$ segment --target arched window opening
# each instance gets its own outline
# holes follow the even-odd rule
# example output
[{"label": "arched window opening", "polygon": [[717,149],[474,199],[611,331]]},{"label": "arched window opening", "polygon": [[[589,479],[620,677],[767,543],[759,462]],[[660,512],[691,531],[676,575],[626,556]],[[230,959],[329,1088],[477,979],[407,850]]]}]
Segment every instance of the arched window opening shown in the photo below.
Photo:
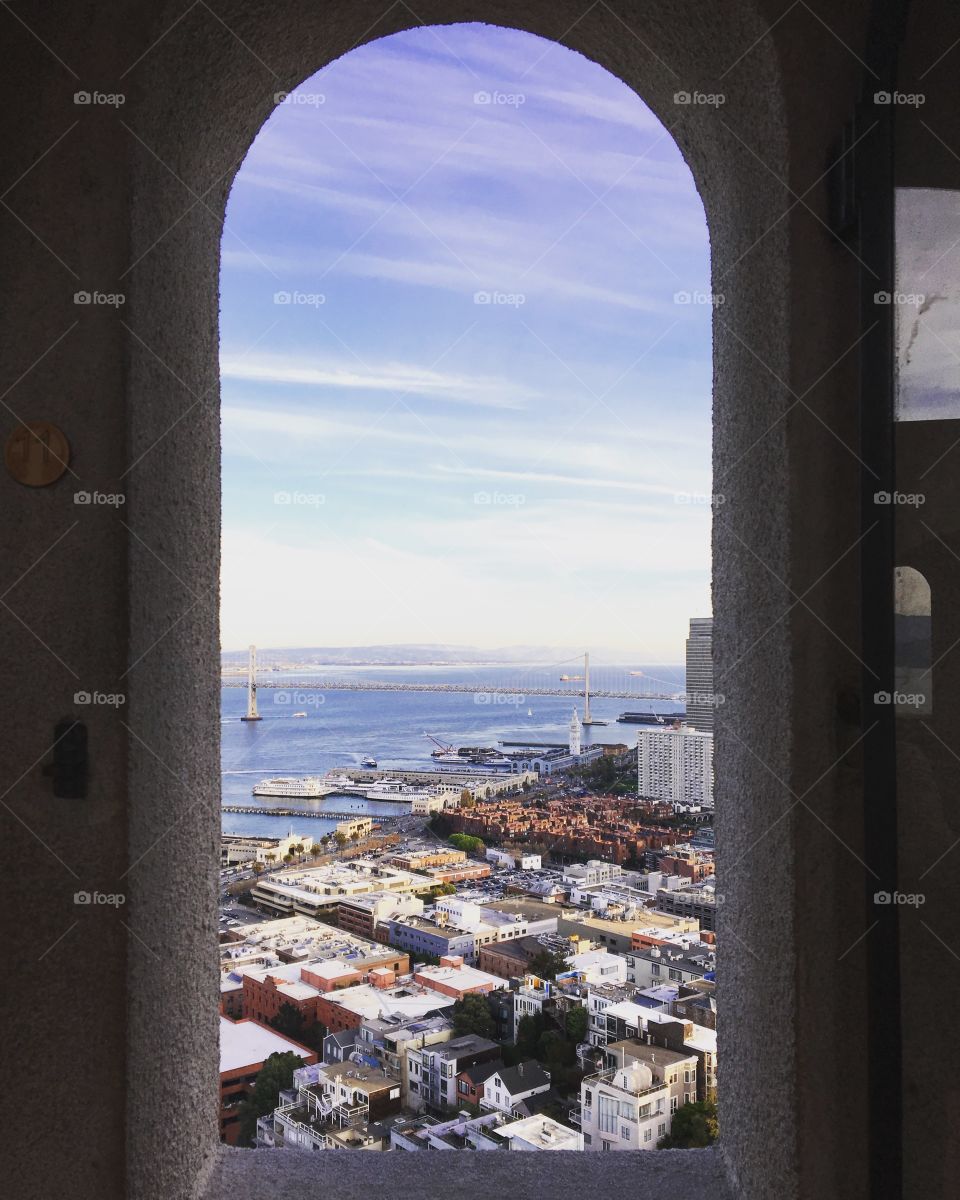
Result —
[{"label": "arched window opening", "polygon": [[892,700],[896,705],[896,715],[903,717],[930,715],[933,710],[933,692],[932,615],[931,588],[924,575],[913,567],[899,566],[894,573],[895,667],[895,694]]},{"label": "arched window opening", "polygon": [[[228,1142],[266,1147],[409,1149],[452,1134],[481,1150],[518,1138],[528,1149],[646,1150],[716,1135],[716,1027],[710,577],[711,317],[726,297],[711,292],[706,222],[689,169],[668,131],[625,84],[576,53],[519,31],[466,25],[412,30],[356,49],[279,99],[233,184],[222,245],[223,549],[223,782],[223,1041],[237,1043],[233,1014],[270,1014],[261,1035],[293,1058],[277,1066],[276,1095],[230,1092],[221,1131]],[[425,1023],[432,1041],[412,1048],[399,1033]],[[382,1005],[396,1010],[396,1038],[386,1038]],[[568,897],[577,913],[565,916],[546,902]],[[464,1094],[478,1111],[459,1118]]]}]

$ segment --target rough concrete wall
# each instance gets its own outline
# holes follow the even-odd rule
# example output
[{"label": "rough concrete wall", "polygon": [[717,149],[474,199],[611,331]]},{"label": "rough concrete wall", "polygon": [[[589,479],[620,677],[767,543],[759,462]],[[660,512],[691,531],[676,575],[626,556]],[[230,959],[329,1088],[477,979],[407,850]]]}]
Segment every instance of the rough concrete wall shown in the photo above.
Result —
[{"label": "rough concrete wall", "polygon": [[[75,305],[74,293],[98,289],[110,293],[128,259],[127,141],[123,130],[108,115],[75,106],[72,98],[87,78],[112,78],[116,68],[117,15],[83,3],[70,12],[66,31],[54,6],[28,4],[0,12],[0,35],[4,44],[0,250],[3,273],[0,330],[0,429],[4,442],[22,421],[52,420],[62,428],[72,448],[71,469],[49,488],[25,487],[0,470],[4,519],[0,528],[0,641],[5,707],[0,744],[1,820],[5,867],[2,1042],[7,1059],[8,1098],[17,1109],[19,1153],[5,1155],[4,1190],[12,1196],[50,1196],[65,1188],[85,1197],[123,1194],[126,1091],[127,907],[75,903],[75,892],[126,892],[128,739],[125,708],[74,704],[75,692],[124,693],[127,661],[127,535],[116,507],[75,504],[75,492],[123,492],[126,465],[124,335],[113,308]],[[52,759],[55,722],[71,715],[84,719],[89,731],[90,788],[86,799],[56,799],[42,767]],[[44,1116],[26,1114],[32,1098],[40,1101]],[[57,44],[62,63],[42,43]]]},{"label": "rough concrete wall", "polygon": [[[714,1200],[734,1200],[723,1178],[723,1167],[715,1150],[618,1153],[609,1155],[585,1152],[501,1153],[452,1152],[420,1152],[414,1159],[409,1152],[337,1154],[337,1195],[401,1194],[410,1200],[432,1200],[440,1194],[452,1200],[471,1200],[479,1195],[530,1197],[548,1195],[570,1200],[587,1195],[619,1196],[634,1191],[640,1196],[656,1195],[667,1200],[684,1200],[704,1194]],[[330,1180],[324,1181],[315,1152],[286,1151],[282,1152],[224,1150],[211,1183],[211,1196],[230,1196],[232,1200],[312,1200],[329,1194]]]},{"label": "rough concrete wall", "polygon": [[[129,932],[103,919],[85,940],[64,938],[53,974],[50,954],[23,974],[31,1020],[19,1019],[25,1046],[68,1045],[68,1059],[40,1060],[35,1094],[52,1095],[67,1076],[86,1081],[61,1100],[59,1118],[72,1135],[29,1157],[24,1195],[49,1195],[69,1172],[75,1196],[121,1195],[123,1102],[127,1105],[130,1195],[168,1199],[193,1195],[221,1156],[215,1154],[215,845],[219,826],[216,598],[218,555],[216,296],[220,220],[232,176],[274,99],[356,43],[415,22],[408,9],[368,3],[237,0],[222,13],[178,4],[19,5],[17,11],[62,58],[76,57],[85,86],[127,93],[123,112],[85,111],[81,130],[37,162],[72,119],[75,80],[26,30],[19,33],[3,118],[15,175],[38,163],[9,200],[58,254],[75,253],[98,287],[127,293],[122,323],[99,311],[30,374],[24,414],[59,417],[84,463],[103,477],[124,476],[126,525],[78,525],[74,557],[50,556],[8,598],[41,615],[58,654],[98,678],[125,672],[129,733],[111,716],[92,716],[99,792],[84,805],[54,804],[35,767],[13,794],[46,840],[127,887]],[[424,22],[484,19],[557,38],[618,73],[671,127],[694,170],[711,223],[715,290],[726,298],[715,319],[716,491],[725,496],[715,532],[715,601],[719,688],[727,697],[717,738],[719,868],[727,901],[721,917],[721,1157],[739,1196],[863,1195],[862,1071],[849,1013],[862,1014],[863,957],[845,951],[863,931],[860,868],[849,852],[860,834],[855,752],[834,767],[857,733],[837,720],[837,696],[857,680],[855,612],[848,549],[857,538],[856,463],[850,452],[856,267],[791,191],[823,217],[825,152],[851,106],[861,68],[846,46],[862,43],[860,7],[845,5],[840,41],[800,5],[724,1],[708,6],[650,1],[584,10],[579,4],[432,3],[416,12]],[[0,230],[20,306],[3,323],[4,365],[14,380],[71,320],[73,280],[12,217]],[[67,697],[75,683],[12,618],[2,628],[23,698],[6,730],[6,778],[12,782],[50,744],[51,696]],[[35,495],[3,482],[19,520],[3,534],[8,562],[24,570],[67,521],[65,485]],[[42,849],[14,824],[16,858],[36,867],[40,891],[24,893],[22,912],[51,942],[72,920],[70,876],[56,895]],[[219,1194],[245,1186],[302,1188],[303,1160],[238,1154],[216,1169]],[[708,1187],[719,1156],[644,1156],[644,1168],[689,1191],[699,1171]],[[335,1160],[336,1183],[310,1159],[311,1178],[328,1193],[353,1191],[375,1167]],[[555,1168],[529,1167],[558,1195],[598,1160],[560,1160]],[[676,107],[673,92],[696,89],[727,94],[720,111]],[[823,1064],[846,1088],[831,1098]],[[489,1188],[462,1174],[464,1195]],[[65,589],[48,569],[63,557]],[[129,1085],[122,1085],[125,1044],[129,1046]]]},{"label": "rough concrete wall", "polygon": [[[960,986],[960,943],[955,926],[960,904],[960,811],[956,802],[960,789],[960,710],[960,568],[960,428],[956,420],[902,423],[897,429],[897,490],[924,495],[922,507],[897,509],[898,562],[921,570],[932,588],[932,678],[933,714],[897,722],[900,891],[924,896],[923,906],[900,908],[904,1040],[904,1080],[908,1102],[905,1118],[907,1195],[944,1196],[954,1193],[960,1167],[960,1083],[948,1049],[955,1042],[930,1021],[930,985],[947,994]],[[960,13],[955,5],[935,0],[912,9],[900,75],[900,90],[924,95],[924,105],[899,112],[897,179],[898,186],[960,190],[960,115],[956,102],[956,58],[943,52],[960,40]],[[950,234],[942,248],[956,274],[957,252]]]}]

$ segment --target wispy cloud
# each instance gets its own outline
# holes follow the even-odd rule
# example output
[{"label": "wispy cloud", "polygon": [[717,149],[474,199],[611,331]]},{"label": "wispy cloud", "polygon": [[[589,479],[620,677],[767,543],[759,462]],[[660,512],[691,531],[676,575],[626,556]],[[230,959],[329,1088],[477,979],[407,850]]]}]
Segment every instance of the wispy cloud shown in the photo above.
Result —
[{"label": "wispy cloud", "polygon": [[223,378],[277,384],[288,384],[340,390],[362,390],[400,395],[408,394],[440,398],[458,403],[505,409],[522,408],[521,398],[536,394],[525,387],[502,379],[473,378],[440,372],[411,364],[392,363],[374,367],[319,362],[311,359],[292,360],[277,355],[226,355],[221,355],[221,374]]},{"label": "wispy cloud", "polygon": [[[710,491],[710,310],[702,304],[678,305],[676,293],[709,294],[708,243],[703,210],[688,169],[668,132],[626,86],[580,55],[528,34],[476,24],[414,30],[359,47],[296,89],[312,102],[279,105],[254,143],[232,189],[222,255],[222,319],[224,543],[222,594],[225,628],[238,644],[434,640],[480,643],[589,641],[600,620],[606,642],[677,659],[687,616],[709,606],[709,510],[676,496]],[[275,304],[278,289],[324,294],[318,306]],[[301,486],[313,503],[277,507],[274,494]],[[276,579],[303,581],[276,605]],[[317,588],[324,594],[323,630],[317,629]]]}]

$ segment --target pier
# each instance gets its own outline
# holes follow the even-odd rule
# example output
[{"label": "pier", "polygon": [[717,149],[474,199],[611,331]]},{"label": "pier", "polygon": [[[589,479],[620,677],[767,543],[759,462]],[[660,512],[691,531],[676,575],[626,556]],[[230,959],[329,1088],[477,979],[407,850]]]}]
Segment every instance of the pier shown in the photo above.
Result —
[{"label": "pier", "polygon": [[409,813],[385,815],[374,815],[357,811],[347,812],[337,812],[329,810],[305,810],[301,809],[230,805],[221,805],[221,812],[254,815],[321,818],[333,820],[352,820],[369,817],[375,825],[398,820],[409,815]]}]

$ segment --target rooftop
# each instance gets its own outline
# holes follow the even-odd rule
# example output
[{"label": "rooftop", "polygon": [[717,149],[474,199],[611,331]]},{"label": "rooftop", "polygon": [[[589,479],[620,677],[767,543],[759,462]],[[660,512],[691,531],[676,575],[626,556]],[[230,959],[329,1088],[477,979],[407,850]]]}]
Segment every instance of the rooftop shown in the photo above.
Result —
[{"label": "rooftop", "polygon": [[500,1127],[497,1132],[499,1137],[508,1140],[519,1138],[534,1145],[539,1150],[582,1150],[582,1134],[546,1116],[538,1115],[525,1118]]},{"label": "rooftop", "polygon": [[645,1062],[654,1067],[664,1067],[697,1059],[694,1054],[676,1051],[660,1046],[655,1046],[637,1039],[631,1038],[608,1044],[605,1051],[621,1066],[630,1060]]},{"label": "rooftop", "polygon": [[390,1087],[400,1082],[385,1068],[345,1061],[338,1063],[324,1065],[319,1072],[319,1087],[325,1079],[329,1084],[342,1082],[347,1086],[359,1087],[368,1092]]},{"label": "rooftop", "polygon": [[492,1075],[498,1071],[503,1069],[504,1065],[500,1059],[488,1062],[480,1063],[465,1068],[457,1074],[466,1077],[474,1087],[483,1083]]},{"label": "rooftop", "polygon": [[505,1089],[511,1094],[530,1090],[538,1087],[549,1086],[551,1078],[550,1074],[535,1060],[531,1059],[510,1067],[503,1067],[498,1073]]},{"label": "rooftop", "polygon": [[274,951],[288,957],[309,958],[316,960],[340,958],[384,957],[390,953],[389,948],[357,935],[319,923],[310,916],[295,915],[277,920],[262,922],[245,927],[240,934],[241,940],[224,944],[221,948],[221,958],[231,957],[253,950]]},{"label": "rooftop", "polygon": [[492,991],[505,986],[505,981],[500,977],[464,964],[458,967],[444,966],[426,966],[418,967],[415,974],[416,980],[430,986],[444,985],[463,990],[489,985]]},{"label": "rooftop", "polygon": [[[511,915],[520,915],[528,921],[555,920],[559,916],[559,911],[556,905],[525,898],[503,898],[505,899],[485,900],[480,902],[483,908]],[[555,877],[548,882],[560,882]]]},{"label": "rooftop", "polygon": [[367,984],[360,984],[327,994],[326,999],[363,1018],[381,1018],[397,1026],[405,1020],[413,1020],[452,1006],[455,1002],[454,998],[417,984],[407,983],[392,989],[380,989]]},{"label": "rooftop", "polygon": [[479,1053],[500,1048],[497,1043],[474,1034],[468,1034],[453,1039],[447,1042],[431,1047],[431,1052],[446,1061],[458,1059],[474,1053]]},{"label": "rooftop", "polygon": [[279,1034],[272,1029],[251,1019],[245,1019],[235,1022],[220,1016],[220,1073],[261,1065],[271,1054],[292,1051],[304,1059],[313,1054],[309,1049]]}]

